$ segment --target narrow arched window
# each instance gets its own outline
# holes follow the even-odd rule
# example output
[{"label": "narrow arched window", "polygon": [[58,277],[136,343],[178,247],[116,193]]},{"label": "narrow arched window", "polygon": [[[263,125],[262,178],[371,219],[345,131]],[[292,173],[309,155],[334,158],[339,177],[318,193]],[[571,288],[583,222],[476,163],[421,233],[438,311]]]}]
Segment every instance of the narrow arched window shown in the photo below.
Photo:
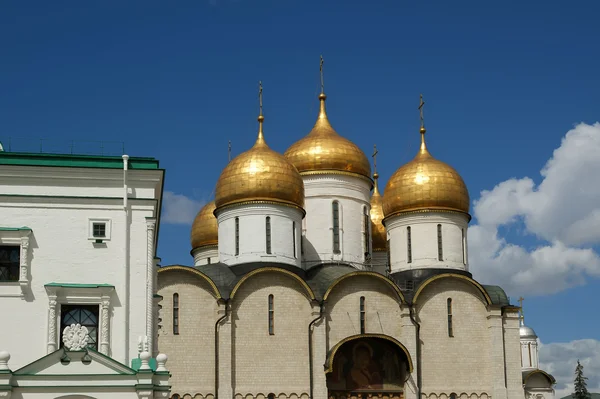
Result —
[{"label": "narrow arched window", "polygon": [[294,220],[292,223],[292,234],[293,254],[294,258],[297,258],[297,252],[296,245],[297,237],[296,228],[296,224]]},{"label": "narrow arched window", "polygon": [[266,218],[266,252],[267,254],[271,254],[271,219],[268,215]]},{"label": "narrow arched window", "polygon": [[340,253],[340,227],[339,202],[335,200],[332,204],[333,224],[333,251],[336,255]]},{"label": "narrow arched window", "polygon": [[238,256],[239,254],[239,243],[240,239],[239,234],[239,218],[236,217],[235,220],[235,255]]},{"label": "narrow arched window", "polygon": [[363,209],[363,225],[364,235],[363,233],[364,239],[364,257],[365,261],[367,260],[370,254],[370,220],[369,211],[366,206]]},{"label": "narrow arched window", "polygon": [[360,332],[361,334],[365,334],[366,313],[365,306],[365,297],[361,295],[360,300]]},{"label": "narrow arched window", "polygon": [[268,327],[269,335],[274,335],[274,297],[272,294],[268,296]]},{"label": "narrow arched window", "polygon": [[457,394],[455,393],[451,393],[449,397],[449,399],[457,399]]},{"label": "narrow arched window", "polygon": [[391,253],[390,243],[390,239],[388,237],[386,246],[387,248],[387,270],[389,274],[391,271],[391,257],[390,253]]},{"label": "narrow arched window", "polygon": [[531,343],[526,344],[528,345],[528,350],[529,364],[530,368],[532,365],[533,367],[532,360]]},{"label": "narrow arched window", "polygon": [[437,226],[437,235],[438,255],[438,259],[439,261],[443,261],[443,251],[442,232],[442,226],[443,225],[439,224]]},{"label": "narrow arched window", "polygon": [[452,314],[452,299],[448,297],[447,301],[447,305],[448,331],[448,336],[450,337],[454,337],[453,333]]},{"label": "narrow arched window", "polygon": [[175,335],[179,335],[179,294],[174,292],[173,297],[173,334]]},{"label": "narrow arched window", "polygon": [[267,396],[267,399],[275,399],[275,394],[271,393]]},{"label": "narrow arched window", "polygon": [[412,261],[412,252],[411,233],[411,228],[409,225],[407,228],[407,263],[411,263]]},{"label": "narrow arched window", "polygon": [[463,264],[466,265],[466,243],[465,230],[463,229],[461,229],[462,235],[462,256]]},{"label": "narrow arched window", "polygon": [[211,264],[211,257],[208,257],[207,260],[207,264]]}]

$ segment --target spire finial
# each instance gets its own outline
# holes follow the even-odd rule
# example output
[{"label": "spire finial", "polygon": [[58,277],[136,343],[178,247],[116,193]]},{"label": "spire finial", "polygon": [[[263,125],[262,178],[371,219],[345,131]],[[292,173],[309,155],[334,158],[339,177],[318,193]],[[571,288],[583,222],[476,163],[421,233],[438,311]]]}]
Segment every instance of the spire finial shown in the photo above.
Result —
[{"label": "spire finial", "polygon": [[321,91],[321,95],[324,95],[324,76],[323,71],[324,59],[322,55],[320,57],[320,77]]},{"label": "spire finial", "polygon": [[259,114],[258,118],[259,126],[258,138],[257,139],[256,144],[265,144],[263,130],[263,124],[264,118],[263,114],[263,110],[262,91],[263,93],[262,81],[259,81]]},{"label": "spire finial", "polygon": [[521,325],[524,325],[524,317],[523,304],[524,298],[521,296],[518,301],[520,305],[520,313],[521,313],[520,317],[521,321]]},{"label": "spire finial", "polygon": [[376,160],[378,152],[376,145],[375,143],[374,145],[374,151],[372,155],[374,168],[373,178],[374,180],[374,194],[379,192],[378,191],[378,178],[379,176],[377,172],[377,165]]}]

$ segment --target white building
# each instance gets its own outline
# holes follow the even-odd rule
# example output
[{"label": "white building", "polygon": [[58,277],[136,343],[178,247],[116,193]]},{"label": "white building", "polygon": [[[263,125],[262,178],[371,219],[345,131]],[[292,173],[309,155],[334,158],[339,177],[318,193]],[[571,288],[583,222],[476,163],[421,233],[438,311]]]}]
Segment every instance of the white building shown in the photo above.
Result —
[{"label": "white building", "polygon": [[166,356],[157,354],[155,335],[156,267],[156,246],[164,172],[154,158],[147,158],[38,154],[1,151],[0,156],[0,313],[2,319],[0,333],[0,397],[20,398],[169,398],[169,373],[165,367]]},{"label": "white building", "polygon": [[552,377],[537,368],[525,368],[521,350],[524,340],[535,341],[520,327],[519,306],[512,305],[501,287],[480,284],[469,271],[467,240],[470,201],[466,186],[456,169],[432,157],[425,144],[425,128],[421,125],[421,147],[413,161],[399,166],[380,195],[377,172],[372,175],[365,153],[333,130],[325,110],[325,94],[321,93],[319,118],[309,134],[290,146],[283,157],[266,146],[261,113],[257,143],[226,165],[219,178],[214,202],[201,210],[192,227],[193,267],[174,265],[158,269],[158,290],[161,300],[158,347],[170,356],[172,398],[299,399],[377,398],[400,399],[494,399],[553,398]]}]

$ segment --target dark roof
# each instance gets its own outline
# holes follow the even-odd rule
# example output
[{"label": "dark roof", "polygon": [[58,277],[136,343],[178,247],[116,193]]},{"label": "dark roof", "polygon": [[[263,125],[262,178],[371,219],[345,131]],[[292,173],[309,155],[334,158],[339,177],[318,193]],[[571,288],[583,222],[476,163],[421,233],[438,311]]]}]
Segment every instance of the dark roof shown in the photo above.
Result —
[{"label": "dark roof", "polygon": [[[231,292],[237,283],[248,273],[258,268],[271,267],[282,269],[293,272],[305,281],[312,290],[317,300],[322,300],[329,287],[337,280],[344,275],[358,271],[355,267],[341,263],[324,263],[305,271],[297,267],[285,264],[272,262],[249,262],[229,267],[223,263],[216,263],[198,266],[185,266],[203,273],[213,281],[223,299],[229,299]],[[396,273],[388,276],[400,289],[407,301],[411,302],[415,292],[424,281],[437,274],[448,273],[449,269],[422,269],[416,271]],[[501,287],[492,285],[482,285],[490,297],[494,305],[503,306],[510,305],[509,300],[505,292]],[[453,273],[462,274],[472,278],[469,272],[451,270]]]},{"label": "dark roof", "polygon": [[525,383],[527,378],[532,375],[535,374],[539,373],[546,377],[549,380],[550,384],[556,384],[556,381],[554,377],[550,374],[542,370],[539,369],[536,369],[532,370],[522,371],[522,380],[524,385]]}]

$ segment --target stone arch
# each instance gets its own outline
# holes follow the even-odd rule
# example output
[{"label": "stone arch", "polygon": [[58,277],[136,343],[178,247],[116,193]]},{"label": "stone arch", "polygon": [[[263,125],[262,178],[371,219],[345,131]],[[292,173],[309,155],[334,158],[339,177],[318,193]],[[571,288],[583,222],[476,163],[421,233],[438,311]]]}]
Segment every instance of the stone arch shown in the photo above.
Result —
[{"label": "stone arch", "polygon": [[210,285],[214,295],[216,299],[221,299],[222,297],[220,292],[213,280],[205,274],[195,268],[183,266],[173,265],[175,266],[168,266],[162,267],[158,269],[158,273],[164,273],[172,271],[183,271],[189,273],[206,281]]},{"label": "stone arch", "polygon": [[95,399],[94,397],[86,395],[74,394],[68,394],[70,395],[59,396],[54,399]]},{"label": "stone arch", "polygon": [[536,369],[527,374],[524,379],[523,384],[526,385],[530,377],[539,374],[546,378],[548,381],[550,385],[552,385],[556,384],[556,381],[554,377],[548,373],[542,370],[538,369]]},{"label": "stone arch", "polygon": [[[327,385],[330,397],[338,398],[345,397],[349,392],[368,390],[375,394],[395,392],[400,396],[404,389],[405,384],[413,370],[412,359],[409,352],[405,346],[393,337],[381,334],[358,334],[344,339],[339,342],[330,350],[325,363],[325,372],[327,376]],[[385,382],[386,389],[383,388]]]},{"label": "stone arch", "polygon": [[294,280],[298,282],[303,288],[307,296],[312,300],[316,300],[314,293],[308,285],[301,277],[294,273],[288,270],[276,267],[263,267],[251,271],[243,276],[236,284],[233,288],[229,297],[233,300],[237,292],[242,285],[250,278],[255,275],[266,272],[270,272],[281,273],[290,277]]},{"label": "stone arch", "polygon": [[424,281],[418,288],[413,298],[413,304],[417,303],[420,295],[422,292],[428,285],[437,280],[447,278],[454,278],[459,279],[468,283],[472,285],[481,293],[485,300],[487,305],[492,305],[492,301],[489,295],[482,285],[473,279],[467,276],[461,274],[453,273],[443,273],[431,277]]},{"label": "stone arch", "polygon": [[400,300],[401,303],[406,303],[404,296],[400,289],[393,281],[386,277],[378,273],[369,271],[357,271],[345,274],[336,279],[327,289],[322,299],[326,301],[333,290],[337,285],[346,279],[358,276],[366,276],[375,278],[380,280],[387,284],[396,294]]}]

